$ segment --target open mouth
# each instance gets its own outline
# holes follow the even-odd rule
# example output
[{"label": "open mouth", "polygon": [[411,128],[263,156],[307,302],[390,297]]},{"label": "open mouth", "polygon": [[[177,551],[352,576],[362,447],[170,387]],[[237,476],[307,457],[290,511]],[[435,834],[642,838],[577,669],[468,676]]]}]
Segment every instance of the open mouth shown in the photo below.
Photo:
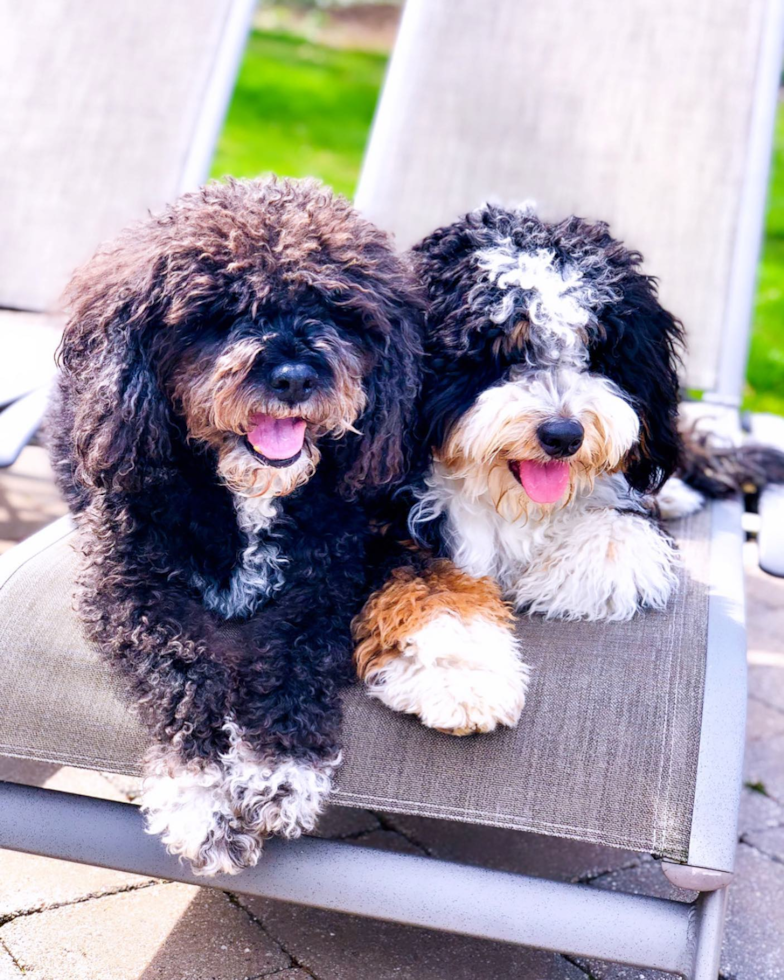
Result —
[{"label": "open mouth", "polygon": [[251,428],[246,437],[246,444],[250,451],[267,465],[283,468],[293,464],[299,459],[303,449],[307,424],[304,419],[297,417],[278,418],[264,413],[258,413],[251,418]]},{"label": "open mouth", "polygon": [[545,504],[554,503],[561,499],[568,489],[570,477],[569,463],[562,460],[554,460],[544,463],[528,460],[510,460],[508,465],[510,470],[531,500],[536,503]]}]

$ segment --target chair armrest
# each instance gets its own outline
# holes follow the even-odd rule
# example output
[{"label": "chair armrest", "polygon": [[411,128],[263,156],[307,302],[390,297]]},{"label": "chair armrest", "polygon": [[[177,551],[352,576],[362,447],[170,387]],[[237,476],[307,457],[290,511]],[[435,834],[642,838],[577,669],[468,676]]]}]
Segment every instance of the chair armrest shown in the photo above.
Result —
[{"label": "chair armrest", "polygon": [[759,502],[760,528],[758,535],[759,564],[763,571],[775,576],[784,577],[784,485],[775,485],[767,487],[761,494]]},{"label": "chair armrest", "polygon": [[[763,571],[775,576],[784,577],[784,485],[771,485],[760,493],[759,505],[760,527],[758,535],[759,564]],[[750,431],[752,439],[756,442],[763,443],[784,451],[784,418],[768,414],[753,414],[750,419]]]},{"label": "chair armrest", "polygon": [[48,385],[34,390],[12,404],[0,413],[0,468],[9,467],[15,462],[24,447],[32,438],[41,425],[49,399],[50,389]]}]

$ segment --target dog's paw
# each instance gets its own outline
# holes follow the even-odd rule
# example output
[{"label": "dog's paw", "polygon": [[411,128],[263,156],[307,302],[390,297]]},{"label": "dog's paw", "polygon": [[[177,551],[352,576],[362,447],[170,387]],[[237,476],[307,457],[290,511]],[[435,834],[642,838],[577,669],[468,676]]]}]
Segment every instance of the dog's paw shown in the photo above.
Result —
[{"label": "dog's paw", "polygon": [[235,823],[252,836],[262,838],[274,835],[292,838],[313,831],[330,793],[333,773],[340,762],[340,754],[325,760],[313,761],[258,753],[243,739],[237,726],[229,723],[226,727],[230,734],[231,748],[222,758],[227,772],[226,786]]},{"label": "dog's paw", "polygon": [[147,832],[160,837],[169,852],[188,861],[194,873],[200,875],[235,874],[256,864],[261,853],[263,838],[249,831],[235,818],[226,784],[226,773],[218,763],[183,762],[172,753],[161,752],[149,758],[142,793],[142,810],[145,814]]},{"label": "dog's paw", "polygon": [[369,693],[394,710],[417,715],[426,726],[457,736],[489,732],[500,726],[514,727],[524,706],[530,669],[521,661],[516,639],[510,629],[479,617],[464,621],[454,613],[442,613],[409,637],[401,654],[366,676]]},{"label": "dog's paw", "polygon": [[705,497],[678,477],[672,477],[665,482],[655,499],[662,518],[666,520],[676,520],[697,512],[705,505]]},{"label": "dog's paw", "polygon": [[511,596],[518,610],[543,614],[549,619],[622,621],[630,619],[642,608],[664,610],[678,581],[676,573],[677,553],[672,542],[649,520],[638,515],[607,510],[594,512],[559,545],[541,556],[529,566],[513,588]]}]

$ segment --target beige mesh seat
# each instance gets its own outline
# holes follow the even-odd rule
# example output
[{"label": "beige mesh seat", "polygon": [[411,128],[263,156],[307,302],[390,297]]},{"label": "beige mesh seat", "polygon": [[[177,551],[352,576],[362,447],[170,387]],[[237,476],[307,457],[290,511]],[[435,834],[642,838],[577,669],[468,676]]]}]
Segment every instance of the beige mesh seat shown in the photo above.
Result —
[{"label": "beige mesh seat", "polygon": [[[517,730],[459,741],[434,733],[353,691],[346,696],[345,759],[335,795],[336,803],[529,830],[657,854],[672,881],[702,892],[694,906],[315,840],[270,844],[258,868],[213,884],[249,893],[662,970],[695,980],[716,978],[727,889],[733,870],[745,716],[745,661],[739,502],[726,502],[682,523],[675,531],[684,557],[680,595],[666,613],[644,615],[630,623],[592,626],[522,621],[519,626],[535,678],[529,705]],[[783,0],[676,0],[584,3],[572,0],[409,0],[369,148],[358,200],[362,209],[407,245],[423,232],[488,198],[538,199],[545,215],[573,211],[611,220],[616,230],[647,251],[667,303],[685,318],[692,336],[691,381],[731,406],[739,399],[784,28]],[[73,534],[66,520],[33,537],[0,560],[0,754],[136,774],[145,739],[70,611],[74,569]],[[0,845],[181,880],[194,879],[143,830],[136,808],[28,787],[0,785]]]},{"label": "beige mesh seat", "polygon": [[[519,627],[528,659],[535,669],[529,704],[517,729],[482,738],[458,740],[424,728],[414,718],[393,713],[357,688],[345,696],[344,761],[333,796],[335,803],[522,829],[655,853],[679,862],[687,860],[698,755],[709,602],[710,520],[707,512],[683,522],[677,531],[687,573],[679,596],[667,615],[651,613],[620,627],[522,621]],[[2,668],[0,684],[0,753],[137,776],[147,737],[94,649],[85,643],[71,602],[77,558],[68,518],[17,547],[0,586]],[[42,715],[42,705],[58,706]]]}]

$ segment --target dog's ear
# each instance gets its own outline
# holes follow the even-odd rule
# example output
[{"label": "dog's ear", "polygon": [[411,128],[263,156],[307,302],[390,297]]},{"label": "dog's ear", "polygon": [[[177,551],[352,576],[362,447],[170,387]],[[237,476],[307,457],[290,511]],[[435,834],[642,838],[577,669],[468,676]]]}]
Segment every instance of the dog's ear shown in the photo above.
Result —
[{"label": "dog's ear", "polygon": [[405,478],[417,448],[413,435],[416,419],[416,404],[420,389],[422,364],[423,305],[409,265],[393,252],[385,235],[363,222],[355,229],[359,240],[358,260],[330,273],[323,295],[337,312],[337,317],[357,339],[366,368],[363,382],[367,403],[355,425],[357,432],[341,439],[334,451],[343,471],[342,490],[348,497],[395,486]]},{"label": "dog's ear", "polygon": [[348,441],[351,446],[344,486],[350,497],[361,490],[370,491],[400,483],[406,475],[415,449],[413,434],[415,425],[416,404],[420,388],[422,360],[422,312],[420,304],[408,285],[402,282],[395,288],[375,289],[372,295],[362,295],[363,319],[370,323],[376,337],[370,370],[365,378],[366,406],[356,425],[361,434]]},{"label": "dog's ear", "polygon": [[110,246],[104,247],[74,277],[65,295],[71,312],[58,355],[62,369],[85,396],[79,399],[73,430],[73,446],[80,478],[88,484],[106,489],[140,489],[162,480],[171,466],[171,419],[169,406],[153,367],[152,346],[159,342],[163,333],[165,257],[148,236],[127,233]]},{"label": "dog's ear", "polygon": [[[655,492],[674,471],[679,461],[681,445],[677,427],[679,392],[678,370],[683,340],[682,324],[659,304],[655,279],[630,268],[619,284],[620,300],[601,313],[602,334],[591,344],[591,367],[614,381],[629,398],[640,419],[640,440],[626,458],[625,474],[630,486],[641,492]],[[637,253],[627,253],[630,264],[636,265],[640,258]]]}]

